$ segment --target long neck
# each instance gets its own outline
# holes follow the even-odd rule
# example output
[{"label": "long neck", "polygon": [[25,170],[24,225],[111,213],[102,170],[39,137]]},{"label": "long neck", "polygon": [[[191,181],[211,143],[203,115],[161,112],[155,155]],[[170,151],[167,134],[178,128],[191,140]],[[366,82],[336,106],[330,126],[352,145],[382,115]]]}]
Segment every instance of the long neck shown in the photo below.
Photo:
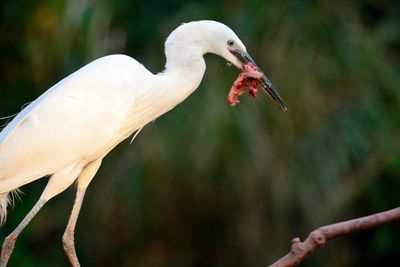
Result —
[{"label": "long neck", "polygon": [[156,75],[157,84],[160,86],[157,90],[159,90],[159,94],[162,99],[160,99],[160,104],[165,106],[166,109],[171,109],[184,100],[197,89],[203,77],[206,67],[203,56],[203,52],[195,49],[189,50],[180,50],[179,47],[172,47],[172,49],[166,49],[166,56],[167,60],[165,70],[162,72]]},{"label": "long neck", "polygon": [[[151,74],[148,76],[143,77],[142,84],[147,90],[139,90],[140,92],[136,97],[132,108],[127,117],[128,118],[121,130],[119,140],[123,140],[134,132],[165,113],[172,109],[188,97],[192,93],[196,90],[200,83],[204,74],[206,66],[202,55],[188,59],[177,59],[174,57],[167,57],[166,67],[164,71],[155,75]],[[179,62],[184,62],[184,65],[176,64]]]},{"label": "long neck", "polygon": [[134,105],[127,117],[129,118],[121,133],[121,140],[132,134],[132,132],[142,127],[172,109],[184,100],[197,89],[203,77],[206,67],[203,55],[208,52],[207,46],[199,42],[185,40],[185,38],[178,38],[173,32],[167,39],[165,45],[166,63],[164,71],[155,75],[145,75],[141,81],[145,90],[138,90],[140,93],[136,96],[136,100]]}]

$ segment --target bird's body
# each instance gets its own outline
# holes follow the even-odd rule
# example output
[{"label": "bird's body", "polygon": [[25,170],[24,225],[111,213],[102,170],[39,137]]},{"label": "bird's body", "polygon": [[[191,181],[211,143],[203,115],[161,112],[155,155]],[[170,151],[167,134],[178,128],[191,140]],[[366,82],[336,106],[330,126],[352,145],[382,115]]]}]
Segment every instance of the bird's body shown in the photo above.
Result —
[{"label": "bird's body", "polygon": [[[211,21],[202,21],[184,24],[171,33],[165,44],[167,63],[164,71],[157,74],[151,73],[142,65],[132,58],[124,55],[111,55],[96,60],[83,67],[56,84],[37,99],[24,108],[0,133],[0,220],[5,220],[10,191],[45,176],[50,175],[49,182],[36,205],[12,234],[8,236],[4,243],[0,260],[0,267],[5,266],[12,251],[17,236],[42,206],[50,199],[64,190],[77,180],[78,192],[67,228],[63,238],[65,250],[73,266],[79,266],[73,245],[73,232],[86,187],[90,183],[106,154],[122,141],[187,98],[200,84],[206,68],[203,55],[208,52],[220,55],[240,68],[247,57],[246,49],[237,36],[226,26],[220,23]],[[236,57],[239,52],[244,54],[243,59]],[[234,40],[235,46],[231,45]]]},{"label": "bird's body", "polygon": [[[134,59],[123,55],[114,55],[101,58],[87,65],[56,84],[40,97],[27,106],[0,134],[0,194],[6,193],[34,180],[56,172],[72,165],[82,168],[87,164],[106,155],[113,147],[152,120],[171,109],[192,92],[196,88],[183,88],[180,95],[173,94],[173,87],[178,85],[165,83],[164,78],[170,74],[166,72],[156,75],[152,74]],[[47,125],[52,125],[51,129]]]},{"label": "bird's body", "polygon": [[[130,130],[135,130],[141,122],[136,121],[129,125],[128,114],[134,113],[135,107],[134,103],[138,100],[137,90],[130,90],[135,84],[140,85],[140,76],[131,69],[140,70],[144,81],[150,74],[142,66],[132,59],[125,56],[110,56],[93,62],[67,77],[55,85],[44,94],[25,108],[1,133],[0,154],[0,193],[4,193],[43,176],[54,173],[72,164],[79,165],[84,165],[102,156],[110,148],[126,136]],[[107,79],[111,74],[114,79]],[[50,130],[47,125],[52,125]]]}]

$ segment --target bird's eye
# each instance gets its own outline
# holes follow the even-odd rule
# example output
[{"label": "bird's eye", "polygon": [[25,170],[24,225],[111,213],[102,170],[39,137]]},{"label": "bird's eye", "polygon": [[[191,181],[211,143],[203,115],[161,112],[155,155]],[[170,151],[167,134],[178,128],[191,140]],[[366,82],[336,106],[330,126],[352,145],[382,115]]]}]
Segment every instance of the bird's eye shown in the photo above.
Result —
[{"label": "bird's eye", "polygon": [[229,45],[227,46],[232,46],[236,43],[232,40],[228,40],[227,44]]}]

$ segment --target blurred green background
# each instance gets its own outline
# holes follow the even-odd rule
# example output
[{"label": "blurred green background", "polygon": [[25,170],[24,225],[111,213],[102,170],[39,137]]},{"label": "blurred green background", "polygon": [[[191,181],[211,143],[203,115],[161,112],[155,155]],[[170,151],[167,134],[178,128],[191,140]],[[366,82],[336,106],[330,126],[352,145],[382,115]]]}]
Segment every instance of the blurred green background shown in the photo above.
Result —
[{"label": "blurred green background", "polygon": [[[289,114],[284,114],[262,94],[255,100],[243,96],[240,105],[233,108],[225,104],[225,97],[238,72],[235,68],[226,66],[226,61],[213,55],[206,55],[207,70],[200,88],[182,104],[144,128],[132,145],[125,141],[108,155],[88,190],[77,226],[75,243],[82,266],[188,267],[216,266],[265,266],[287,253],[293,236],[306,237],[311,230],[319,226],[400,206],[399,190],[400,186],[400,2],[395,0],[343,1],[260,1],[216,0],[202,1],[132,1],[126,0],[104,1],[73,0],[13,1],[1,2],[0,47],[0,117],[18,112],[23,104],[32,101],[59,80],[97,57],[114,53],[123,53],[134,57],[153,72],[162,71],[164,63],[163,44],[168,34],[181,23],[201,19],[214,19],[229,25],[243,41],[256,61],[265,71],[287,102]],[[72,187],[48,203],[20,236],[8,266],[69,266],[62,249],[61,238],[75,196]],[[400,227],[398,223],[335,240],[311,256],[302,266],[400,266]],[[46,182],[45,178],[22,188],[24,193],[9,214],[8,221],[0,231],[2,239],[16,227],[38,198]]]}]

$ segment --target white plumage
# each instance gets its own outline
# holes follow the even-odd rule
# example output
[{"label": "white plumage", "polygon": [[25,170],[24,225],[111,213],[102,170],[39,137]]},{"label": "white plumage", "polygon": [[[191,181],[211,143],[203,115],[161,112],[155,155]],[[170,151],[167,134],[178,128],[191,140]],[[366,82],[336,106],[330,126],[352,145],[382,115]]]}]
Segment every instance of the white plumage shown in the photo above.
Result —
[{"label": "white plumage", "polygon": [[[76,180],[78,184],[77,197],[66,232],[63,238],[65,250],[73,266],[79,266],[73,245],[73,232],[85,190],[99,167],[104,156],[119,143],[130,135],[161,115],[170,110],[191,94],[200,84],[206,67],[203,57],[205,53],[218,54],[241,69],[242,64],[236,56],[232,54],[231,48],[245,53],[246,49],[238,37],[225,25],[212,21],[201,21],[184,24],[171,33],[165,44],[165,51],[167,60],[165,71],[155,75],[150,72],[142,65],[132,58],[124,55],[113,55],[104,57],[94,61],[65,78],[23,109],[0,133],[0,220],[4,221],[9,200],[9,192],[46,175],[51,175],[48,183],[37,204],[12,234],[4,241],[0,266],[5,266],[11,253],[16,238],[29,221],[43,205],[47,201],[64,190]],[[235,41],[233,45],[227,41]]]}]

